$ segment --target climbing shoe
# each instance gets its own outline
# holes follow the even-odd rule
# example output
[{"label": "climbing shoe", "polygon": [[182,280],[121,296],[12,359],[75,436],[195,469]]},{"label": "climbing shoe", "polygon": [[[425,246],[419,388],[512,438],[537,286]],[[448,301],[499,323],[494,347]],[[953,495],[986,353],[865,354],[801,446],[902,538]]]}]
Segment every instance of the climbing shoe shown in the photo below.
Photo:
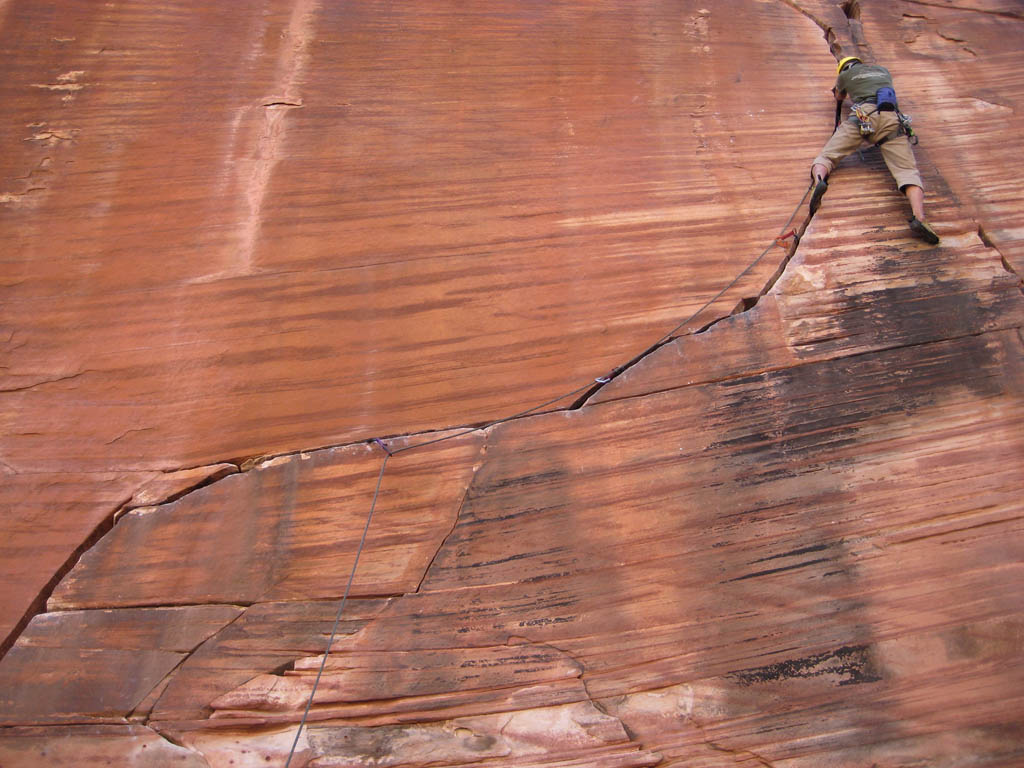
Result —
[{"label": "climbing shoe", "polygon": [[819,178],[812,194],[809,206],[810,214],[814,215],[820,206],[822,198],[828,187],[826,180],[823,178]]},{"label": "climbing shoe", "polygon": [[932,245],[937,245],[940,241],[938,234],[932,229],[930,225],[925,222],[919,220],[915,217],[909,218],[909,225],[912,232],[917,236]]}]

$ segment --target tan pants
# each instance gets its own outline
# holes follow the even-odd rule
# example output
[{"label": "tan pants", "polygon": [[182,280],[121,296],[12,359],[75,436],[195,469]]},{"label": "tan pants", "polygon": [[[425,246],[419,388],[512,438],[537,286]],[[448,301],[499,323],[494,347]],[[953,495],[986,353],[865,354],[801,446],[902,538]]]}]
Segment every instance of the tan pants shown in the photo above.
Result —
[{"label": "tan pants", "polygon": [[848,119],[842,123],[812,163],[824,165],[830,174],[843,158],[860,148],[864,139],[873,144],[889,135],[893,137],[880,146],[883,159],[901,191],[908,185],[923,187],[908,137],[904,135],[894,135],[899,126],[899,122],[895,112],[873,112],[868,118],[872,131],[867,137],[861,135],[858,123],[855,119]]}]

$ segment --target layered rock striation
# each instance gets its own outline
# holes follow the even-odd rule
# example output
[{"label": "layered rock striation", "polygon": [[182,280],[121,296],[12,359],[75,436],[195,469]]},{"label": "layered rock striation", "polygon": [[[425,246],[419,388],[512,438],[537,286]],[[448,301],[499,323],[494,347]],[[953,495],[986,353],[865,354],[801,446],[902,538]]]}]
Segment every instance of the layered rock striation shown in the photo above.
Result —
[{"label": "layered rock striation", "polygon": [[[4,657],[0,661],[0,765],[405,766],[1000,766],[1024,763],[1021,582],[1024,469],[1024,188],[1013,156],[1024,7],[1020,2],[672,2],[443,5],[266,0],[246,6],[0,2],[5,58],[0,204],[5,249],[0,310]],[[874,149],[844,161],[816,215],[806,210],[807,166],[831,129],[834,57],[854,53],[887,65],[922,141],[916,149],[939,247],[912,239],[905,206]]]}]

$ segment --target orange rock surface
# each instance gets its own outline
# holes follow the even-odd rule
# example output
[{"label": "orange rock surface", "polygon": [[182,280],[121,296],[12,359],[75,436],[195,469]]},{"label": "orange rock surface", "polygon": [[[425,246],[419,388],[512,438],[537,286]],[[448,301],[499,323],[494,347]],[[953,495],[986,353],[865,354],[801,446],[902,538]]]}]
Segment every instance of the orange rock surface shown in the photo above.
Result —
[{"label": "orange rock surface", "polygon": [[[0,165],[0,481],[3,656],[0,660],[0,765],[282,765],[303,766],[697,766],[1023,765],[1024,539],[1024,186],[1017,157],[1024,3],[1001,0],[954,2],[777,0],[410,4],[269,0],[243,5],[0,1],[5,50]],[[887,65],[922,141],[916,149],[938,248],[911,238],[907,209],[874,149],[844,161],[813,218],[806,208],[807,167],[832,127],[834,58],[854,53]]]}]

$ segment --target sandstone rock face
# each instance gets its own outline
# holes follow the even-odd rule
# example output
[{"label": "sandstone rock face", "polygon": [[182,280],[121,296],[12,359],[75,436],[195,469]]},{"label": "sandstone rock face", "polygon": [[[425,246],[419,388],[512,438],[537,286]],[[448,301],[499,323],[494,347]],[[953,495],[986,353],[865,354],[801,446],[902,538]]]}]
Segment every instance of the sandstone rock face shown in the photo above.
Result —
[{"label": "sandstone rock face", "polygon": [[[1024,565],[1024,186],[1015,152],[1024,67],[1024,3],[784,0],[409,4],[266,0],[244,5],[0,1],[5,115],[0,122],[0,292],[0,453],[4,644],[0,667],[0,765],[367,766],[698,766],[1003,766],[1024,764]],[[854,53],[887,65],[922,141],[916,150],[940,247],[917,242],[876,149],[845,160],[813,218],[803,201],[809,163],[830,132],[835,57]]]}]

